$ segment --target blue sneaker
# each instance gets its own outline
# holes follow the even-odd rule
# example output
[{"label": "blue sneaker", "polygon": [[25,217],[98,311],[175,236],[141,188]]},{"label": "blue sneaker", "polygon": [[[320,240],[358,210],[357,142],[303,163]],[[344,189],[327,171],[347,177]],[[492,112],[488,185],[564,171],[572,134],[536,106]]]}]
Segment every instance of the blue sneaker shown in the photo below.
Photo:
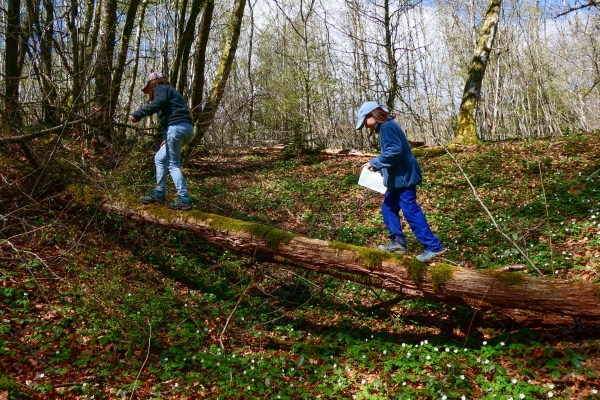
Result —
[{"label": "blue sneaker", "polygon": [[153,189],[149,195],[145,196],[141,196],[139,199],[143,204],[164,204],[165,202],[165,196],[164,192],[156,191],[158,190]]},{"label": "blue sneaker", "polygon": [[394,242],[393,242],[387,245],[380,245],[379,244],[378,249],[386,252],[400,254],[406,254],[406,247],[398,243]]},{"label": "blue sneaker", "polygon": [[183,196],[179,196],[179,198],[177,202],[173,202],[168,204],[169,208],[176,210],[190,210],[192,207],[191,199],[188,197]]},{"label": "blue sneaker", "polygon": [[446,251],[446,249],[442,249],[438,251],[426,251],[420,255],[416,256],[417,260],[418,260],[425,263],[431,262],[434,258],[442,254]]}]

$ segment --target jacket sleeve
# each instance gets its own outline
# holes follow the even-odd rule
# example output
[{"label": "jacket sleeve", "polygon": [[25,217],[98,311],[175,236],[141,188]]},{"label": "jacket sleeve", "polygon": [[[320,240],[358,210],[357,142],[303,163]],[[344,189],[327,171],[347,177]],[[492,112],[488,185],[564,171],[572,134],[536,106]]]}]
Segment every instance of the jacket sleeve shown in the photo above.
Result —
[{"label": "jacket sleeve", "polygon": [[370,162],[371,166],[374,171],[378,171],[384,168],[388,168],[401,161],[403,150],[403,146],[398,134],[394,129],[390,129],[383,124],[380,132],[381,138],[382,153]]},{"label": "jacket sleeve", "polygon": [[145,117],[150,116],[156,113],[162,109],[168,102],[167,90],[166,85],[159,85],[154,88],[154,100],[145,106],[131,113],[132,116],[138,121]]}]

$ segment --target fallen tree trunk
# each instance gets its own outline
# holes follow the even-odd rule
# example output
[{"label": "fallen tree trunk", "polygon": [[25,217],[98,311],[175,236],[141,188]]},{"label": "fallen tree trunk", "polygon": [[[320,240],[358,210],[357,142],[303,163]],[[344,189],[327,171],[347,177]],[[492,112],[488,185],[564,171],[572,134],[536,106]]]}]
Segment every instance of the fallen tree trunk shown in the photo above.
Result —
[{"label": "fallen tree trunk", "polygon": [[135,199],[103,199],[97,195],[91,195],[78,188],[77,197],[84,198],[88,204],[99,205],[102,210],[132,219],[166,227],[170,229],[190,231],[200,235],[208,241],[231,249],[269,256],[271,260],[356,282],[385,289],[411,297],[421,297],[483,310],[492,310],[510,315],[519,320],[526,320],[544,323],[572,323],[574,318],[584,321],[600,321],[600,284],[528,276],[524,273],[501,270],[478,270],[462,268],[439,262],[427,265],[417,261],[414,257],[393,255],[378,250],[303,237],[264,225],[229,218],[197,211],[177,212],[162,206],[143,206]]}]

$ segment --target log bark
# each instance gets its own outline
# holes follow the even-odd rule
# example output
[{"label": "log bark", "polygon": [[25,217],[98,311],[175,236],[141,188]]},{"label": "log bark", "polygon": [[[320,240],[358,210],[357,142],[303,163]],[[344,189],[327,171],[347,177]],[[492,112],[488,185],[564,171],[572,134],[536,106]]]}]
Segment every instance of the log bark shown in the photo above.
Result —
[{"label": "log bark", "polygon": [[409,256],[393,256],[379,250],[303,237],[260,224],[242,221],[194,210],[186,212],[173,211],[163,206],[145,206],[138,203],[137,199],[104,199],[99,195],[92,196],[79,189],[72,191],[80,198],[85,198],[88,204],[99,204],[102,210],[131,219],[161,226],[175,230],[184,230],[198,234],[208,241],[234,250],[267,256],[271,260],[399,293],[407,297],[421,297],[458,305],[464,305],[480,310],[491,310],[509,315],[521,321],[528,320],[543,323],[572,323],[575,318],[582,321],[600,321],[600,284],[531,276],[520,272],[466,269],[439,262],[426,265]]}]

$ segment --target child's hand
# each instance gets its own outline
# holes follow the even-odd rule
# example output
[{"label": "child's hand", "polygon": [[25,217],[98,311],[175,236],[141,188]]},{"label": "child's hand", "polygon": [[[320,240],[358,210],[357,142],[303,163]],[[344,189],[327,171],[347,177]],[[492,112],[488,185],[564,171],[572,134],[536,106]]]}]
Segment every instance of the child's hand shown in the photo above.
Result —
[{"label": "child's hand", "polygon": [[130,115],[129,116],[129,121],[134,124],[138,122],[135,118],[134,116]]},{"label": "child's hand", "polygon": [[363,164],[361,168],[361,170],[365,168],[370,169],[368,170],[372,170],[372,168],[370,162],[366,162],[368,163]]}]

